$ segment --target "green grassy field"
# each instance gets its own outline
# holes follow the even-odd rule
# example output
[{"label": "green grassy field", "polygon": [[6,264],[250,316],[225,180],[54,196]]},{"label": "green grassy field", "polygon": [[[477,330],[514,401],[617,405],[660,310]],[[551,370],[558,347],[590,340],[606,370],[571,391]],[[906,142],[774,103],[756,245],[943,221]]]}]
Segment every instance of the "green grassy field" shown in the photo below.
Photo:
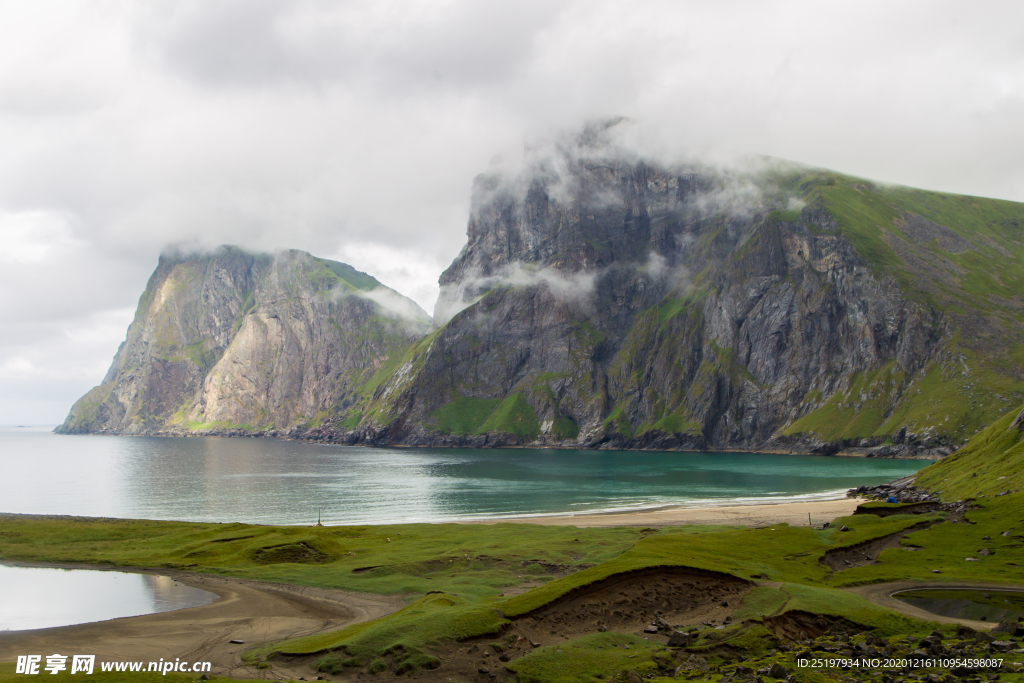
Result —
[{"label": "green grassy field", "polygon": [[103,564],[110,566],[165,567],[244,578],[386,594],[419,594],[439,590],[479,599],[494,597],[507,587],[550,576],[544,565],[565,566],[566,571],[606,561],[628,549],[643,534],[636,528],[596,530],[531,525],[421,524],[371,526],[289,527],[38,516],[0,515],[0,559],[36,562]]},{"label": "green grassy field", "polygon": [[[0,517],[0,558],[46,562],[82,562],[121,566],[175,567],[225,575],[335,588],[410,595],[411,604],[393,615],[326,634],[264,646],[246,654],[251,663],[283,654],[321,653],[324,671],[371,666],[386,654],[402,653],[393,660],[409,672],[430,666],[436,645],[482,636],[498,636],[508,620],[541,607],[575,589],[614,575],[647,567],[683,566],[780,582],[780,588],[762,587],[748,593],[737,611],[734,632],[714,635],[735,651],[764,652],[774,640],[757,624],[762,615],[798,611],[843,618],[886,637],[927,634],[935,627],[872,604],[840,587],[861,583],[919,578],[923,583],[933,578],[936,565],[964,580],[1010,583],[1021,576],[1011,565],[1024,563],[1024,546],[1008,536],[990,544],[997,554],[969,564],[964,561],[982,536],[1002,533],[1009,517],[1020,521],[1024,496],[1013,494],[979,501],[980,507],[968,514],[973,524],[941,522],[943,514],[878,516],[860,514],[839,520],[826,530],[782,525],[760,529],[719,527],[585,529],[520,525],[411,525],[307,528],[18,516]],[[641,647],[626,655],[608,645],[626,634],[593,634],[557,648],[541,648],[515,661],[519,680],[589,680],[591,670],[610,671],[620,665],[656,672],[659,646]],[[896,548],[883,552],[879,563],[834,573],[818,561],[826,551],[901,531],[924,520],[937,522],[930,530],[909,533],[904,542],[921,548],[913,553]],[[506,600],[497,596],[502,588],[545,575],[538,559],[548,564],[592,565]],[[554,667],[566,671],[565,677],[546,678]]]}]

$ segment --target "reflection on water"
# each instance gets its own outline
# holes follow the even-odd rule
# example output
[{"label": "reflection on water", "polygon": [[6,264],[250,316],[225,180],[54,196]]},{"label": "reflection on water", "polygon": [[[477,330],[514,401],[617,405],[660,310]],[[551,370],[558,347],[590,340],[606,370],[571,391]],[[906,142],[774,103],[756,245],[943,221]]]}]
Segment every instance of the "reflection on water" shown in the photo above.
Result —
[{"label": "reflection on water", "polygon": [[82,570],[8,566],[0,564],[0,631],[36,629],[92,622],[169,611],[206,604],[218,597],[212,593],[184,585],[169,577],[108,571]]},{"label": "reflection on water", "polygon": [[991,590],[930,589],[898,592],[893,597],[926,611],[943,616],[956,618],[997,622],[1003,620],[1014,620],[1024,617],[1024,593],[1011,591]]},{"label": "reflection on water", "polygon": [[380,449],[308,444],[270,439],[164,438],[53,435],[49,433],[7,430],[0,433],[0,512],[281,524],[312,524],[322,508],[325,524],[407,522],[622,509],[668,505],[698,505],[792,499],[842,497],[848,487],[885,482],[918,471],[923,461],[736,453],[668,453],[608,451],[453,449]]}]

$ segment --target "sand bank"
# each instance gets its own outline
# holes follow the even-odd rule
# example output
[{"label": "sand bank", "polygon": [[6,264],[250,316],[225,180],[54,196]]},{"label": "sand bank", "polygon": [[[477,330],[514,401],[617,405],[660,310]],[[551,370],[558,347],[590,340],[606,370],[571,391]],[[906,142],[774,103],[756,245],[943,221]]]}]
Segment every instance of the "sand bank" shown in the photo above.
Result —
[{"label": "sand bank", "polygon": [[866,499],[859,498],[846,498],[835,500],[742,505],[695,508],[668,507],[637,511],[512,518],[508,519],[472,521],[467,523],[488,524],[515,522],[548,525],[587,527],[605,527],[628,526],[663,527],[689,524],[698,525],[733,525],[758,527],[784,523],[794,526],[820,525],[836,518],[852,514],[856,507]]},{"label": "sand bank", "polygon": [[[385,616],[405,606],[400,597],[378,595],[236,579],[168,570],[138,570],[154,574],[170,576],[181,582],[217,594],[219,599],[203,606],[154,614],[56,628],[0,632],[0,661],[13,661],[22,654],[95,654],[98,661],[155,661],[160,660],[212,661],[212,674],[242,678],[269,678],[309,676],[309,669],[296,673],[288,670],[288,663],[273,663],[269,671],[241,665],[241,652],[254,644],[334,630],[350,624]],[[245,644],[231,644],[230,640],[242,640]]]}]

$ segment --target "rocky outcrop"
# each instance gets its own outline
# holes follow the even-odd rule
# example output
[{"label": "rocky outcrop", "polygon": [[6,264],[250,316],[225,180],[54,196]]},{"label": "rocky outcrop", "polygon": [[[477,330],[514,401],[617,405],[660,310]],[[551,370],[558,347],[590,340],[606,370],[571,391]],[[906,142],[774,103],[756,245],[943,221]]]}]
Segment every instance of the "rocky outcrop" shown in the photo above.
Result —
[{"label": "rocky outcrop", "polygon": [[[434,319],[444,324],[360,410],[360,428],[343,435],[347,441],[440,446],[542,445],[660,449],[765,449],[829,454],[859,448],[876,455],[947,454],[977,427],[963,410],[967,394],[986,401],[971,379],[993,370],[992,356],[964,359],[960,318],[936,304],[934,282],[910,269],[885,247],[892,238],[912,245],[918,258],[946,259],[988,247],[994,256],[1003,252],[895,206],[901,198],[835,174],[790,167],[732,176],[694,166],[666,167],[617,154],[583,137],[515,177],[481,176],[476,180],[466,248],[444,274]],[[1024,390],[1020,368],[1001,366],[1010,406]],[[1004,234],[998,249],[1021,248]],[[874,225],[874,212],[889,221]]]},{"label": "rocky outcrop", "polygon": [[429,317],[412,302],[348,266],[296,251],[254,255],[235,248],[224,247],[209,255],[163,255],[140,300],[135,319],[102,384],[77,402],[59,432],[138,434],[254,432],[309,428],[325,415],[335,415],[357,399],[357,392],[390,358],[401,353],[429,329]]}]

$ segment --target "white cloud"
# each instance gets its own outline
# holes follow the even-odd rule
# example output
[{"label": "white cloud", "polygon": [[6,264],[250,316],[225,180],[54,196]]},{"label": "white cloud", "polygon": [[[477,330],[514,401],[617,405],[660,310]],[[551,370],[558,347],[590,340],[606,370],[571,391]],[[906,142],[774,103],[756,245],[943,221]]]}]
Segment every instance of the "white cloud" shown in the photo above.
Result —
[{"label": "white cloud", "polygon": [[35,210],[12,213],[0,214],[0,244],[4,245],[0,252],[0,263],[30,264],[42,262],[52,255],[55,250],[63,246],[72,246],[78,243],[69,224],[69,216],[65,213]]},{"label": "white cloud", "polygon": [[409,299],[388,288],[379,287],[373,290],[358,293],[358,295],[375,302],[381,306],[386,314],[412,324],[412,329],[421,334],[425,334],[430,331],[430,316],[424,310]]},{"label": "white cloud", "polygon": [[394,246],[385,243],[365,242],[351,242],[343,244],[334,252],[325,257],[351,264],[359,264],[359,268],[393,289],[410,298],[427,312],[431,310],[438,294],[437,276],[449,263],[439,255],[416,250],[399,244]]}]

